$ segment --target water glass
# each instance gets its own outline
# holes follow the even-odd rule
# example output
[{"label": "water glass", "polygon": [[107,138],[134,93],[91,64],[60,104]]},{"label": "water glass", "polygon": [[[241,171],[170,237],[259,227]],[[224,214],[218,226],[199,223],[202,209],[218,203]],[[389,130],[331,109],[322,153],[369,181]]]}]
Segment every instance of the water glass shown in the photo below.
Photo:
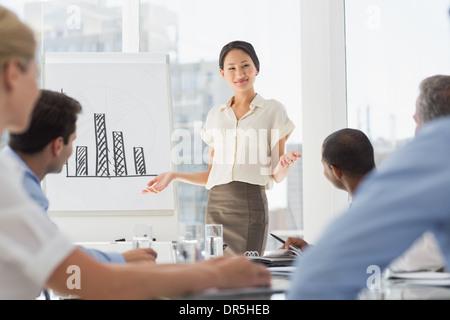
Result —
[{"label": "water glass", "polygon": [[223,256],[223,224],[205,224],[205,259],[209,259],[215,257]]},{"label": "water glass", "polygon": [[133,227],[133,233],[132,237],[133,249],[142,248],[151,248],[152,240],[153,240],[152,227],[150,224],[135,224]]},{"label": "water glass", "polygon": [[203,249],[204,237],[204,233],[203,224],[197,223],[180,223],[178,231],[177,252],[177,263],[189,263],[204,259],[203,258],[202,249]]},{"label": "water glass", "polygon": [[197,261],[198,251],[197,249],[198,245],[198,241],[194,240],[188,240],[182,239],[177,242],[177,257],[176,259],[177,263],[192,263]]}]

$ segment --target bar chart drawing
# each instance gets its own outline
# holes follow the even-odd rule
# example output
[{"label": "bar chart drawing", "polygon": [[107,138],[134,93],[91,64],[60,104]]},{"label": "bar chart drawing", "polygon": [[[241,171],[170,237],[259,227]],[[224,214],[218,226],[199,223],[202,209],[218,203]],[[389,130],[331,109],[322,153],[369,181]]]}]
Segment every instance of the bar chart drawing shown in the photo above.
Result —
[{"label": "bar chart drawing", "polygon": [[[102,113],[94,113],[94,137],[91,138],[95,140],[95,152],[89,152],[88,146],[76,146],[75,155],[75,174],[70,174],[69,163],[66,163],[66,178],[81,177],[92,177],[101,178],[154,176],[157,174],[147,174],[146,169],[144,147],[140,146],[133,146],[129,152],[133,152],[134,170],[135,174],[129,174],[129,170],[127,166],[126,155],[127,151],[125,145],[124,133],[121,131],[112,131],[112,162],[110,158],[110,151],[108,145],[108,136],[106,114]],[[95,154],[95,172],[90,174],[88,166],[89,154]]]},{"label": "bar chart drawing", "polygon": [[173,216],[176,212],[176,188],[171,184],[161,193],[149,195],[141,192],[158,174],[173,170],[172,151],[172,125],[169,57],[165,54],[141,53],[67,53],[45,53],[44,88],[63,93],[77,100],[83,106],[76,122],[76,134],[72,143],[73,150],[60,173],[46,176],[43,186],[48,197],[52,200],[48,211],[72,214],[91,214],[99,212],[109,215],[150,214]]}]

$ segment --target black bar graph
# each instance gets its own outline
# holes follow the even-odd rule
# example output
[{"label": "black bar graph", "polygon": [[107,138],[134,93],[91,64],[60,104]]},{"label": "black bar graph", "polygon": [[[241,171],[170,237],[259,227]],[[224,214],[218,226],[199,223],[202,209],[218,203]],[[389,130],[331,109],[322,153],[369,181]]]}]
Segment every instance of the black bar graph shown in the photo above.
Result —
[{"label": "black bar graph", "polygon": [[109,139],[107,128],[107,118],[105,113],[94,113],[94,129],[95,153],[95,172],[90,174],[88,164],[89,157],[88,146],[76,146],[75,151],[75,169],[74,174],[70,174],[69,163],[67,163],[66,176],[71,178],[76,177],[106,178],[125,177],[156,176],[156,174],[147,174],[144,152],[144,147],[140,146],[133,146],[131,150],[135,174],[130,175],[127,165],[127,157],[126,159],[127,150],[125,142],[124,132],[120,131],[112,131],[111,139],[112,141],[112,161],[110,161],[110,150],[108,146]]}]

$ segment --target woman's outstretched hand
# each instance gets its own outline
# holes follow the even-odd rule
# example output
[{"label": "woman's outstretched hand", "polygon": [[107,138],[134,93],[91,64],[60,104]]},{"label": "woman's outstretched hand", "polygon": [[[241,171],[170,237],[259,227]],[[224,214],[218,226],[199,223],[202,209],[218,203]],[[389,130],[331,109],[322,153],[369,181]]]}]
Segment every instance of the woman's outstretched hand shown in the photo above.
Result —
[{"label": "woman's outstretched hand", "polygon": [[173,172],[165,172],[157,176],[147,184],[147,187],[141,191],[142,194],[153,193],[158,193],[166,188],[170,182],[174,179],[174,175]]}]

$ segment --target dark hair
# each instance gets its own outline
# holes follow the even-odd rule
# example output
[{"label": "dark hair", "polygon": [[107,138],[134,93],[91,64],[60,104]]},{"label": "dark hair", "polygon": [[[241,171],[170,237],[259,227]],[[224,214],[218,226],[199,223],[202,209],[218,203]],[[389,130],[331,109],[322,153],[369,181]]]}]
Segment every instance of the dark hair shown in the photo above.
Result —
[{"label": "dark hair", "polygon": [[354,176],[363,176],[373,169],[375,166],[373,146],[367,136],[362,131],[355,129],[346,128],[337,131],[331,134],[324,140],[322,150],[322,158],[328,165],[332,165],[344,171],[349,175]]},{"label": "dark hair", "polygon": [[71,135],[75,132],[76,127],[77,115],[81,112],[82,108],[79,102],[72,98],[62,93],[48,90],[41,90],[41,95],[34,108],[32,114],[29,128],[26,132],[19,134],[10,134],[9,145],[13,150],[29,154],[40,152],[53,140],[59,137],[63,137],[64,143],[67,144]]},{"label": "dark hair", "polygon": [[221,51],[219,57],[219,66],[222,71],[224,67],[224,62],[225,58],[230,51],[235,49],[239,49],[242,50],[248,54],[251,58],[255,66],[259,73],[260,67],[260,65],[259,60],[253,46],[249,43],[244,41],[232,41],[224,46]]}]

